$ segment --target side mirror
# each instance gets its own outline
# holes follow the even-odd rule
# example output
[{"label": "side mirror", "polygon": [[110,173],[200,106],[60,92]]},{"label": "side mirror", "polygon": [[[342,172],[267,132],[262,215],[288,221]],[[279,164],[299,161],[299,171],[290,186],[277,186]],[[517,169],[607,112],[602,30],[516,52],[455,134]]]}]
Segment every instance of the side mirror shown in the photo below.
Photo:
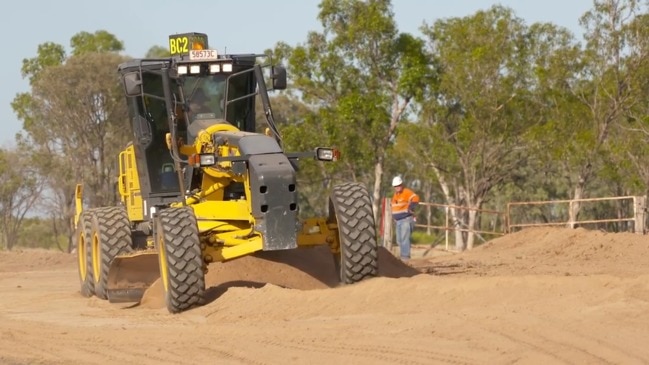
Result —
[{"label": "side mirror", "polygon": [[123,77],[123,83],[126,95],[129,96],[137,96],[142,94],[142,83],[139,72],[128,72]]},{"label": "side mirror", "polygon": [[287,88],[287,73],[286,68],[280,65],[271,67],[271,72],[272,86],[273,90],[283,90]]},{"label": "side mirror", "polygon": [[153,135],[150,123],[147,119],[142,116],[138,116],[134,118],[133,123],[134,129],[136,136],[136,140],[139,145],[145,148],[151,144],[153,137]]}]

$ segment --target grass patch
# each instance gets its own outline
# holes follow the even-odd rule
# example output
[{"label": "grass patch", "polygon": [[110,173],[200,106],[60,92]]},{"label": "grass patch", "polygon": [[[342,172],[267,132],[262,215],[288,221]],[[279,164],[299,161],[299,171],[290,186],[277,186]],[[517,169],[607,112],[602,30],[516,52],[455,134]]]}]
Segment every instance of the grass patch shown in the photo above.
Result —
[{"label": "grass patch", "polygon": [[431,245],[435,243],[438,239],[438,236],[434,234],[428,234],[424,231],[416,230],[412,232],[411,239],[411,244],[427,245]]}]

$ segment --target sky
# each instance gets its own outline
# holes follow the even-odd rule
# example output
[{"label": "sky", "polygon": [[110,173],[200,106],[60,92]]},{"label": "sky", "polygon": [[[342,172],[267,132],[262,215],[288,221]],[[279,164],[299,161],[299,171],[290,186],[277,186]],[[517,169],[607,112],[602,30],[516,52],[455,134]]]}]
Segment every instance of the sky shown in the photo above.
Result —
[{"label": "sky", "polygon": [[[98,30],[106,30],[125,43],[124,54],[133,57],[142,57],[152,45],[167,46],[168,35],[187,32],[202,32],[208,35],[211,48],[230,53],[261,53],[281,41],[294,45],[304,43],[308,32],[322,30],[317,17],[320,0],[249,0],[245,1],[227,0],[57,0],[21,0],[4,9],[4,16],[0,26],[4,50],[0,60],[0,147],[12,147],[16,133],[22,129],[22,122],[18,120],[10,105],[17,93],[29,91],[29,84],[21,75],[22,59],[36,57],[38,45],[49,41],[65,46],[69,50],[70,37],[82,31],[93,33]],[[430,24],[439,19],[468,16],[497,4],[509,7],[528,24],[536,22],[549,22],[568,28],[580,39],[582,32],[578,19],[593,6],[591,0],[392,0],[394,16],[400,31],[420,36],[419,28],[425,23]]]}]

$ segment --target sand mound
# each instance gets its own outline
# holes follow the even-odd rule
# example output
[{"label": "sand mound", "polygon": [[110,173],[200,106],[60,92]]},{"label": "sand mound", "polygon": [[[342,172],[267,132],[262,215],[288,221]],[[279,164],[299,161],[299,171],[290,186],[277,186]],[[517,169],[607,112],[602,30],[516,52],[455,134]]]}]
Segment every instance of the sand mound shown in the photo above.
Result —
[{"label": "sand mound", "polygon": [[20,248],[10,251],[0,251],[0,272],[29,271],[44,271],[63,268],[65,267],[76,268],[76,255],[53,250],[39,249],[25,249]]},{"label": "sand mound", "polygon": [[113,304],[97,298],[85,298],[80,295],[74,255],[39,251],[0,252],[0,364],[128,364],[157,365],[194,363],[345,364],[371,365],[384,364],[649,364],[648,334],[649,310],[648,236],[580,230],[537,228],[514,233],[462,254],[439,251],[429,263],[433,274],[404,277],[415,273],[382,249],[380,255],[381,275],[399,278],[378,277],[353,285],[331,288],[335,284],[331,257],[325,248],[260,254],[213,266],[207,276],[210,299],[219,299],[178,315],[168,315],[155,286],[146,296],[149,308],[130,308],[130,304]]},{"label": "sand mound", "polygon": [[649,245],[646,236],[630,233],[616,233],[588,230],[581,228],[576,229],[562,228],[530,228],[492,240],[472,250],[449,257],[437,257],[428,259],[433,274],[472,273],[478,275],[523,275],[546,274],[573,275],[608,274],[619,276],[630,276],[646,273],[646,268],[649,264]]},{"label": "sand mound", "polygon": [[[324,246],[284,251],[277,251],[261,252],[227,262],[211,264],[205,278],[206,282],[206,298],[208,302],[215,300],[232,287],[245,287],[260,288],[268,284],[286,288],[302,290],[311,290],[337,287],[339,285],[333,259],[328,247]],[[419,274],[418,271],[404,264],[396,258],[387,250],[379,248],[379,275],[392,278],[409,277]],[[140,305],[149,308],[159,308],[164,306],[163,290],[159,279],[147,290]]]}]

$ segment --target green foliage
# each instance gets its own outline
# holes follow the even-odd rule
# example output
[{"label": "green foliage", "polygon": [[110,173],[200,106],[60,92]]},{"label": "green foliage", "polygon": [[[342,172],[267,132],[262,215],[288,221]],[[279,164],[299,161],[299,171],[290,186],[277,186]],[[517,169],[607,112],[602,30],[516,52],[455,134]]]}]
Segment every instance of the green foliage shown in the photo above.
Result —
[{"label": "green foliage", "polygon": [[23,59],[21,71],[23,77],[28,77],[31,83],[44,68],[61,65],[65,61],[66,55],[63,46],[50,42],[45,42],[47,43],[40,44],[37,49],[37,56],[30,59]]},{"label": "green foliage", "polygon": [[33,162],[29,156],[18,151],[0,150],[0,181],[3,181],[0,185],[0,233],[1,231],[0,242],[1,246],[7,249],[11,249],[16,245],[20,228],[27,213],[31,209],[39,198],[42,188],[42,182],[40,178],[33,167]]},{"label": "green foliage", "polygon": [[[380,197],[383,173],[404,175],[433,197],[442,194],[446,203],[480,208],[484,204],[501,209],[506,200],[503,195],[519,199],[568,198],[583,190],[588,182],[594,191],[636,191],[646,184],[649,169],[643,169],[637,174],[626,171],[633,166],[642,167],[644,134],[633,133],[633,127],[617,128],[622,111],[634,108],[637,130],[646,112],[640,95],[647,95],[649,77],[631,77],[630,70],[646,70],[647,27],[642,25],[636,1],[595,1],[593,11],[584,18],[588,39],[583,48],[566,29],[547,23],[526,24],[510,8],[495,6],[466,17],[441,19],[422,28],[424,40],[400,32],[393,23],[390,1],[325,0],[321,4],[319,18],[325,31],[309,33],[304,44],[293,47],[280,42],[272,53],[287,62],[297,93],[313,112],[298,125],[287,125],[283,131],[302,144],[316,142],[308,136],[310,130],[317,131],[318,139],[342,148],[344,157],[337,176],[374,184],[374,198]],[[611,67],[616,44],[624,44],[628,44],[629,59],[622,57],[618,66]],[[466,224],[479,224],[479,219],[464,214],[454,217]],[[630,90],[646,90],[631,99]],[[322,171],[312,170],[313,180]],[[529,182],[534,182],[537,189],[529,190]],[[610,18],[616,14],[634,16]],[[618,143],[633,139],[634,143]],[[624,90],[618,86],[632,85]]]},{"label": "green foliage", "polygon": [[363,182],[372,187],[375,214],[377,214],[384,167],[399,123],[406,119],[407,109],[414,99],[422,98],[434,72],[423,50],[423,42],[408,34],[399,34],[395,23],[390,1],[384,0],[359,1],[355,0],[322,0],[318,17],[324,29],[322,33],[312,32],[308,34],[305,44],[292,47],[284,43],[279,43],[272,54],[288,63],[294,89],[299,92],[300,98],[314,110],[318,130],[325,133],[319,137],[344,152],[339,170],[339,178]]},{"label": "green foliage", "polygon": [[439,239],[438,235],[436,234],[428,234],[422,230],[416,229],[412,232],[411,239],[411,244],[428,245],[432,245],[436,243]]},{"label": "green foliage", "polygon": [[[517,187],[520,181],[532,180],[543,183],[543,176],[536,177],[536,173],[559,174],[563,172],[561,163],[592,149],[594,137],[586,118],[589,109],[580,102],[577,90],[583,83],[584,61],[580,49],[569,32],[550,24],[533,24],[529,27],[508,8],[499,5],[463,18],[443,19],[421,29],[427,38],[431,58],[436,60],[439,69],[436,91],[423,104],[421,118],[408,136],[400,133],[397,142],[412,150],[413,160],[418,154],[431,167],[448,204],[479,208],[510,184]],[[453,212],[455,220],[473,229],[481,220],[466,212]],[[456,242],[466,240],[466,247],[471,248],[471,235],[463,235],[463,239],[456,238]],[[560,161],[555,164],[547,164],[548,161]]]},{"label": "green foliage", "polygon": [[[28,126],[34,123],[33,109],[34,111],[33,99],[31,93],[24,92],[17,94],[11,103],[11,106],[18,119],[23,121],[23,127]],[[15,137],[20,141],[20,133]]]},{"label": "green foliage", "polygon": [[152,46],[147,52],[144,57],[147,58],[166,58],[171,56],[169,51],[168,48],[161,46],[155,45],[157,46]]},{"label": "green foliage", "polygon": [[46,218],[32,217],[24,220],[19,232],[16,247],[29,248],[57,249],[61,250],[65,247],[67,238],[63,235],[59,234],[53,234],[52,221]]},{"label": "green foliage", "polygon": [[91,33],[83,31],[76,34],[71,38],[70,45],[73,49],[72,54],[73,56],[88,53],[99,53],[118,52],[124,50],[123,42],[119,40],[112,34],[104,30],[99,30],[94,33]]},{"label": "green foliage", "polygon": [[[429,201],[502,210],[508,201],[565,199],[579,196],[638,195],[649,192],[649,103],[649,16],[645,5],[636,0],[594,0],[592,9],[580,18],[586,34],[583,45],[567,30],[550,23],[527,24],[508,7],[494,6],[467,16],[441,19],[422,27],[423,39],[398,31],[390,0],[322,0],[318,17],[324,30],[307,34],[303,43],[292,46],[280,41],[268,54],[288,66],[291,88],[273,99],[273,112],[288,151],[306,151],[318,146],[334,146],[342,150],[342,159],[334,164],[300,160],[300,212],[306,215],[327,213],[323,199],[336,181],[353,180],[369,185],[376,206],[381,197],[392,192],[384,175],[403,175]],[[71,37],[71,55],[67,55],[63,46],[48,41],[38,46],[34,57],[23,60],[21,74],[30,81],[31,91],[17,94],[11,105],[25,128],[17,142],[30,156],[30,166],[47,179],[51,201],[46,210],[56,218],[51,222],[25,220],[20,234],[40,234],[49,227],[67,231],[70,198],[76,181],[84,181],[97,195],[89,197],[93,205],[109,202],[113,195],[112,178],[116,153],[127,139],[127,117],[114,67],[122,60],[123,43],[110,33],[102,30],[93,33],[81,32]],[[7,182],[0,196],[9,196],[25,173],[5,161],[0,170]],[[455,217],[463,226],[485,224],[480,218],[458,213]],[[169,57],[167,48],[153,45],[145,57]],[[596,216],[602,212],[584,207],[583,215]],[[451,240],[465,245],[467,236],[457,235]],[[10,219],[19,218],[16,206],[10,206]],[[442,219],[433,209],[429,219]]]},{"label": "green foliage", "polygon": [[89,53],[70,57],[64,65],[48,68],[41,75],[32,90],[34,118],[23,126],[31,141],[43,147],[49,152],[62,157],[62,164],[48,174],[51,178],[75,177],[64,185],[82,182],[88,186],[89,196],[91,205],[96,206],[106,205],[112,202],[113,193],[112,180],[115,173],[115,160],[118,153],[128,140],[129,134],[128,116],[124,102],[121,86],[115,72],[116,65],[125,60],[121,56],[114,54]]},{"label": "green foliage", "polygon": [[17,95],[12,102],[12,107],[23,124],[23,131],[17,138],[18,145],[31,162],[30,166],[47,185],[47,194],[53,201],[41,207],[45,210],[39,213],[54,217],[51,227],[58,227],[62,235],[69,237],[72,233],[68,223],[72,217],[71,202],[75,184],[82,182],[87,187],[89,204],[93,206],[112,204],[115,197],[113,183],[115,178],[116,156],[130,136],[129,122],[121,86],[115,70],[118,64],[126,59],[117,53],[123,49],[123,43],[104,30],[93,33],[79,32],[71,38],[72,55],[66,56],[62,46],[49,42],[38,46],[37,56],[23,61],[22,75],[30,79],[31,91]]},{"label": "green foliage", "polygon": [[[421,149],[415,153],[420,154],[446,176],[445,181],[458,188],[452,201],[463,201],[471,206],[479,206],[491,188],[507,180],[508,172],[526,156],[516,152],[521,150],[522,144],[520,137],[530,126],[525,107],[527,94],[525,88],[530,71],[525,57],[530,51],[524,41],[528,34],[522,20],[514,16],[510,9],[496,6],[486,11],[480,11],[469,17],[437,21],[434,25],[422,28],[440,68],[438,92],[430,96],[424,106],[424,118],[415,129],[421,129],[403,137],[406,145],[417,146]],[[461,191],[467,192],[463,197]]]}]

